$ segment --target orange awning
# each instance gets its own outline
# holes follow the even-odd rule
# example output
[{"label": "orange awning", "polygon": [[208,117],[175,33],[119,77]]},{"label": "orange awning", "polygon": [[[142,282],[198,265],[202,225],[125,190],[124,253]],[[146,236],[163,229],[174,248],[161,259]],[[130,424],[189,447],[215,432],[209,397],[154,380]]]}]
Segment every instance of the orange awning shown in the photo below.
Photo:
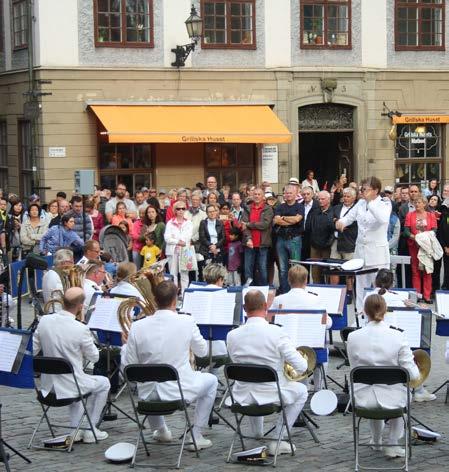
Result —
[{"label": "orange awning", "polygon": [[104,127],[110,143],[196,143],[200,142],[209,143],[223,142],[230,143],[291,143],[291,134],[269,106],[263,105],[89,105]]}]

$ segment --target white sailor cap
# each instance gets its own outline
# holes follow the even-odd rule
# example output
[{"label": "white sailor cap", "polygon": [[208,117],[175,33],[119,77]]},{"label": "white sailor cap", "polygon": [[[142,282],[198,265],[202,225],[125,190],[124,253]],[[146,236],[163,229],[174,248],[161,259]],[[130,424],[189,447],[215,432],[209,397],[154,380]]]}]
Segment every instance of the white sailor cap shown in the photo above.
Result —
[{"label": "white sailor cap", "polygon": [[412,436],[416,439],[424,441],[428,441],[433,442],[437,441],[441,436],[442,435],[438,433],[424,428],[414,427],[416,426],[412,427]]}]

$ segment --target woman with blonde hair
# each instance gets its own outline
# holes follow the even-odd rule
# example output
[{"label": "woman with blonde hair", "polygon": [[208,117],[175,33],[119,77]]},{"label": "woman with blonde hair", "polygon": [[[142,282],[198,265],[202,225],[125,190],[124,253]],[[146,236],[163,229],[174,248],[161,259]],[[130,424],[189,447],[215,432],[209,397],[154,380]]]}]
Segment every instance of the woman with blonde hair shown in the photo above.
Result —
[{"label": "woman with blonde hair", "polygon": [[[415,363],[411,349],[403,332],[385,323],[384,318],[387,308],[385,300],[380,294],[374,294],[367,297],[364,303],[364,311],[368,318],[368,324],[364,327],[351,333],[348,338],[347,351],[351,368],[371,366],[396,366],[405,368],[408,372],[411,380],[418,379],[419,371]],[[377,409],[397,409],[406,407],[407,397],[407,391],[405,386],[401,384],[390,385],[376,384],[372,385],[360,384],[355,384],[354,388],[355,404],[358,408]],[[404,432],[403,420],[400,416],[389,420],[389,435],[388,446],[383,448],[385,456],[392,458],[405,456],[406,451],[398,443]],[[370,420],[372,448],[378,451],[382,450],[382,434],[384,427],[384,420]]]}]

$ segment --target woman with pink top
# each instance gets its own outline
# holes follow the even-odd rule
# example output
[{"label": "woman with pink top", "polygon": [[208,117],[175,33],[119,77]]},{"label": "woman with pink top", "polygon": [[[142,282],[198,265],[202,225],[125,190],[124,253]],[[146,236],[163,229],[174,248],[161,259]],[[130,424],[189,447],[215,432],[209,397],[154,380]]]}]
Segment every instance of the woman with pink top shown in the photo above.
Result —
[{"label": "woman with pink top", "polygon": [[128,224],[129,230],[129,234],[133,233],[132,232],[133,227],[133,223],[132,219],[128,217],[127,212],[128,211],[125,203],[123,202],[118,202],[116,206],[116,210],[112,217],[111,222],[112,225],[118,226],[121,221],[125,220]]}]

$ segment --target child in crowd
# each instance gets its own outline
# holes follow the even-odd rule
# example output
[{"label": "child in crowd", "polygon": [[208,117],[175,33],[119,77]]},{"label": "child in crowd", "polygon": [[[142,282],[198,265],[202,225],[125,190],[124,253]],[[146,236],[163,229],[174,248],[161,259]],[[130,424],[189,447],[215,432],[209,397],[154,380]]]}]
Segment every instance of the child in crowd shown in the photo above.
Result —
[{"label": "child in crowd", "polygon": [[241,238],[242,234],[240,229],[233,226],[230,230],[229,238],[230,240],[228,248],[228,259],[227,263],[228,275],[228,280],[227,282],[229,286],[237,286],[241,285],[241,279],[240,275],[243,247],[241,242]]},{"label": "child in crowd", "polygon": [[118,227],[125,233],[127,242],[127,247],[129,258],[129,260],[132,260],[132,239],[130,236],[130,230],[128,222],[125,220],[123,220],[118,223]]},{"label": "child in crowd", "polygon": [[143,268],[148,268],[153,264],[157,262],[157,258],[161,253],[161,249],[155,245],[155,233],[149,233],[145,235],[145,244],[142,249],[139,255],[143,256]]}]

